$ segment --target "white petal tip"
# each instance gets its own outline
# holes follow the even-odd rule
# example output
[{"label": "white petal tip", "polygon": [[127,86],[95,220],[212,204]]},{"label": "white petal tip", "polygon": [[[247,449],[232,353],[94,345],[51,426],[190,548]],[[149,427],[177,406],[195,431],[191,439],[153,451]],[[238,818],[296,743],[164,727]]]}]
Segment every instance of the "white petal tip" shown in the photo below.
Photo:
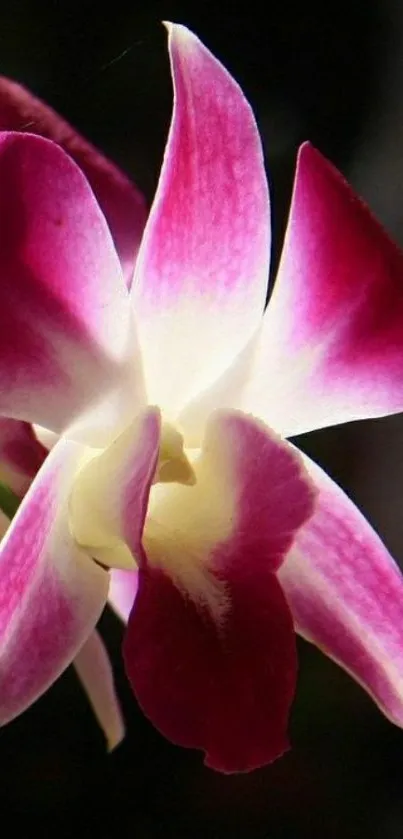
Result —
[{"label": "white petal tip", "polygon": [[165,20],[161,22],[167,31],[169,43],[173,42],[174,38],[177,43],[180,42],[182,49],[198,41],[197,36],[184,25]]},{"label": "white petal tip", "polygon": [[108,754],[112,753],[122,742],[125,738],[126,732],[124,723],[122,718],[118,727],[114,730],[110,732],[104,732],[106,737],[107,749]]}]

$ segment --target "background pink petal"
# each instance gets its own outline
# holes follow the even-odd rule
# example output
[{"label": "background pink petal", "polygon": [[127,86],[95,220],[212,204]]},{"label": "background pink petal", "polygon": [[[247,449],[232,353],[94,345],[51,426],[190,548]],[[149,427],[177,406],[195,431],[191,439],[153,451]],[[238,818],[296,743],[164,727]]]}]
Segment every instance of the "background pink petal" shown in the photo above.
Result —
[{"label": "background pink petal", "polygon": [[314,149],[306,143],[300,150],[290,217],[277,280],[264,320],[264,326],[252,376],[240,405],[265,418],[270,425],[286,436],[356,419],[385,415],[403,410],[403,256],[336,170]]},{"label": "background pink petal", "polygon": [[109,750],[113,750],[125,736],[125,728],[119,701],[115,690],[112,666],[106,649],[101,637],[98,632],[94,630],[79,651],[74,660],[75,669],[105,736]]},{"label": "background pink petal", "polygon": [[27,132],[40,135],[54,141],[68,152],[85,174],[94,192],[107,221],[129,286],[132,280],[135,260],[146,219],[146,207],[142,195],[121,170],[117,167],[77,132],[52,109],[18,83],[0,76],[0,130],[9,130]]},{"label": "background pink petal", "polygon": [[67,503],[73,477],[79,461],[82,447],[62,439],[49,456],[29,491],[0,545],[0,722],[3,724],[20,713],[45,691],[74,658],[97,622],[106,601],[108,589],[108,575],[77,547],[70,534],[67,509]]},{"label": "background pink petal", "polygon": [[159,184],[139,254],[133,291],[133,299],[145,361],[146,378],[151,402],[162,404],[172,413],[188,398],[215,379],[247,341],[259,322],[264,305],[268,278],[270,239],[269,199],[260,140],[252,112],[239,87],[220,64],[192,33],[182,26],[169,25],[169,44],[175,96],[171,127]]},{"label": "background pink petal", "polygon": [[[138,590],[124,642],[125,667],[141,707],[158,729],[177,744],[205,750],[207,765],[224,772],[246,771],[274,760],[287,748],[287,722],[295,685],[296,667],[294,631],[287,603],[274,572],[288,550],[298,528],[313,512],[313,492],[292,449],[275,437],[263,426],[241,415],[214,416],[206,433],[204,450],[205,466],[193,464],[198,480],[194,487],[179,488],[177,502],[183,501],[183,522],[172,514],[170,505],[165,511],[151,509],[149,516],[156,516],[162,533],[159,543],[148,519],[143,540],[148,562],[139,571]],[[208,520],[218,533],[219,529],[211,507],[218,502],[209,477],[209,463],[214,464],[220,487],[225,475],[228,496],[234,499],[233,508],[223,506],[223,517],[229,515],[231,532],[207,551],[209,537]],[[216,602],[184,584],[199,561],[204,560],[204,585],[217,590]],[[178,564],[188,565],[188,574],[179,575],[169,554],[176,546]],[[186,493],[194,496],[194,511],[184,503]],[[200,545],[194,539],[196,525],[200,531]]]},{"label": "background pink petal", "polygon": [[57,146],[45,139],[25,134],[5,133],[0,135],[0,304],[2,319],[0,338],[0,414],[34,422],[56,431],[62,430],[85,409],[96,408],[93,422],[98,422],[100,435],[135,409],[142,373],[136,368],[135,338],[129,301],[120,266],[105,220],[84,177],[74,162]]},{"label": "background pink petal", "polygon": [[20,497],[24,495],[41,466],[48,452],[35,435],[31,425],[22,421],[0,418],[0,480]]},{"label": "background pink petal", "polygon": [[319,491],[315,513],[309,522],[297,533],[294,545],[279,572],[279,579],[286,595],[298,631],[341,665],[368,691],[387,716],[398,725],[403,726],[403,576],[379,538],[359,511],[334,482],[315,464],[306,457],[305,462]]}]

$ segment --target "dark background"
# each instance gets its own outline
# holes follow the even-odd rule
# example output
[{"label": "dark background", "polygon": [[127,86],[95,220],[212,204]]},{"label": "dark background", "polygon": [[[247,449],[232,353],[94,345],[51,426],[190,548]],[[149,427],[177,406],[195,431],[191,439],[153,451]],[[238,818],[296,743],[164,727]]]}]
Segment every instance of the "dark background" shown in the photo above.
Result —
[{"label": "dark background", "polygon": [[[263,137],[272,192],[276,257],[284,228],[297,147],[302,140],[310,139],[343,171],[395,236],[403,242],[403,4],[396,0],[376,0],[297,4],[282,0],[271,3],[197,3],[112,2],[103,8],[95,2],[7,2],[0,5],[0,72],[23,81],[125,168],[151,201],[158,175],[170,116],[171,92],[165,32],[158,22],[165,17],[191,26],[239,81],[253,105]],[[127,740],[111,757],[105,754],[103,740],[73,671],[67,672],[47,695],[19,719],[0,732],[0,797],[1,831],[24,837],[33,831],[45,836],[132,836],[141,839],[196,837],[255,839],[351,839],[400,839],[403,835],[403,734],[383,718],[361,689],[317,651],[301,643],[299,690],[292,716],[292,751],[275,765],[246,776],[222,777],[204,768],[200,755],[172,747],[144,720],[124,680],[120,651],[122,631],[118,621],[108,612],[100,624],[113,658],[128,728]],[[403,423],[399,417],[318,432],[298,441],[342,484],[373,523],[397,558],[403,560]]]}]

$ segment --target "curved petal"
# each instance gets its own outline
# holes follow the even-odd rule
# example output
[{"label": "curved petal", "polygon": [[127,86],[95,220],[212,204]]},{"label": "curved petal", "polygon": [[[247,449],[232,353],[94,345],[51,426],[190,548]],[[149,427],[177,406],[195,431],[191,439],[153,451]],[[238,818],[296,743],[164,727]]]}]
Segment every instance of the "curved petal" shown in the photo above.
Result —
[{"label": "curved petal", "polygon": [[160,731],[178,744],[205,750],[207,765],[224,772],[246,771],[272,761],[287,748],[287,721],[295,686],[296,666],[294,630],[287,603],[275,574],[300,525],[307,520],[313,509],[313,490],[291,448],[249,417],[222,414],[212,418],[208,428],[200,461],[193,464],[198,479],[193,487],[172,487],[164,493],[162,503],[155,503],[152,489],[149,514],[143,539],[147,560],[140,568],[138,590],[124,642],[125,668],[141,707]]},{"label": "curved petal", "polygon": [[403,256],[336,170],[308,143],[300,149],[291,210],[279,272],[272,297],[264,317],[264,325],[252,375],[239,406],[258,414],[285,436],[291,436],[317,428],[358,419],[385,415],[403,410]]},{"label": "curved petal", "polygon": [[[159,185],[140,249],[132,292],[151,403],[163,404],[171,416],[189,398],[211,382],[224,370],[244,345],[259,322],[264,305],[268,280],[270,237],[269,201],[261,146],[254,117],[239,87],[222,66],[190,31],[181,26],[169,24],[169,44],[174,87],[174,110]],[[177,372],[175,376],[166,375],[167,365]]]},{"label": "curved petal", "polygon": [[120,419],[122,423],[139,398],[136,389],[141,388],[141,371],[136,369],[134,332],[130,304],[119,263],[107,226],[84,177],[74,162],[57,146],[45,139],[27,134],[0,133],[0,306],[2,321],[0,336],[0,414],[31,421],[58,432],[80,416],[81,411],[97,408],[88,424],[100,424],[93,433],[102,436]]},{"label": "curved petal", "polygon": [[23,497],[43,463],[48,452],[35,436],[32,426],[27,423],[0,417],[0,481],[12,489],[19,497]]},{"label": "curved petal", "polygon": [[[112,568],[110,572],[110,584],[108,598],[108,603],[120,619],[126,624],[135,600],[138,586],[138,574],[136,569],[126,570]],[[0,534],[1,532],[1,521],[0,523]]]},{"label": "curved petal", "polygon": [[105,565],[113,567],[134,568],[136,562],[141,563],[143,558],[141,541],[150,488],[154,477],[158,459],[160,442],[160,411],[154,407],[150,407],[135,418],[130,427],[106,449],[82,468],[73,488],[69,505],[71,525],[77,543],[87,548],[96,559]]},{"label": "curved petal", "polygon": [[68,522],[67,503],[72,481],[82,453],[82,447],[62,439],[48,458],[27,494],[0,545],[0,723],[3,724],[18,715],[45,691],[74,658],[97,622],[106,601],[108,589],[108,575],[77,547],[70,534]]},{"label": "curved petal", "polygon": [[297,631],[341,665],[366,689],[388,717],[398,725],[403,726],[403,577],[379,538],[359,511],[336,484],[315,464],[306,457],[305,462],[319,491],[315,512],[312,518],[298,533],[290,554],[280,569],[279,578],[292,612]]},{"label": "curved petal", "polygon": [[112,667],[106,648],[98,632],[94,630],[81,648],[74,660],[75,669],[106,738],[109,751],[113,750],[122,740],[125,734],[125,728],[119,701],[115,690]]},{"label": "curved petal", "polygon": [[0,131],[30,132],[52,140],[64,148],[77,163],[88,179],[109,226],[122,266],[127,283],[131,284],[136,256],[146,220],[146,207],[143,197],[122,171],[96,149],[51,108],[18,83],[4,77],[0,76]]}]

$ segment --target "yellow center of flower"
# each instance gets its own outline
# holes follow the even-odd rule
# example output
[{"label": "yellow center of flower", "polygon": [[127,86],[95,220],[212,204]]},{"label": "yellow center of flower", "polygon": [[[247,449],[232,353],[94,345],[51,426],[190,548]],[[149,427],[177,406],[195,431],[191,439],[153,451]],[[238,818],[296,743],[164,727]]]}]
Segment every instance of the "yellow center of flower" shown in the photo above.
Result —
[{"label": "yellow center of flower", "polygon": [[[129,569],[135,567],[136,562],[124,538],[121,518],[122,508],[119,495],[125,482],[121,472],[127,467],[128,457],[130,463],[130,449],[135,449],[136,439],[136,430],[130,427],[107,448],[103,450],[88,448],[83,455],[81,465],[74,484],[69,503],[70,527],[75,539],[79,546],[87,550],[94,558],[106,566]],[[195,483],[195,475],[191,465],[184,451],[182,435],[169,423],[162,423],[158,461],[152,483],[166,483],[191,484]]]},{"label": "yellow center of flower", "polygon": [[[195,601],[207,606],[219,620],[226,608],[225,586],[213,571],[210,561],[216,547],[231,535],[234,522],[234,511],[230,477],[220,461],[219,451],[208,449],[185,449],[182,435],[172,424],[163,422],[157,463],[150,493],[142,540],[149,566],[163,569],[178,587]],[[121,493],[128,477],[127,472],[131,452],[136,451],[136,428],[130,427],[105,450],[87,450],[70,497],[70,526],[77,543],[95,559],[107,567],[135,569],[137,562],[125,539]]]}]

